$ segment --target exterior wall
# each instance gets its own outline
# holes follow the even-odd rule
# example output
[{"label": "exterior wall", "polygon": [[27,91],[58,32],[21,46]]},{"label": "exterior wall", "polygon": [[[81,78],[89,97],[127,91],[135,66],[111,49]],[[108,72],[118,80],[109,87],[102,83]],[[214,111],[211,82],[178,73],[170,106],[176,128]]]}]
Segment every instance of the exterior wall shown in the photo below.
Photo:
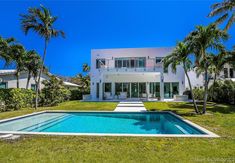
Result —
[{"label": "exterior wall", "polygon": [[[164,82],[179,82],[179,94],[182,95],[185,89],[185,77],[184,72],[182,66],[178,66],[177,69],[176,74],[172,73],[170,68],[168,69],[168,73],[163,73],[163,67],[152,68],[156,66],[155,61],[156,57],[164,57],[172,52],[173,48],[124,48],[122,49],[101,49],[91,50],[91,72],[90,70],[91,78],[91,96],[93,100],[97,100],[96,97],[96,83],[101,83],[109,81],[114,83],[115,82],[160,82],[161,77],[161,73],[163,74]],[[115,58],[124,58],[127,57],[146,57],[146,68],[126,68],[122,70],[115,68]],[[96,59],[106,59],[105,67],[100,69],[96,69]]]},{"label": "exterior wall", "polygon": [[[7,88],[15,88],[17,87],[17,83],[16,76],[13,74],[7,74],[5,75],[0,75],[0,77],[2,80],[2,82],[6,82],[7,84]],[[21,73],[20,77],[19,78],[19,87],[22,88],[26,88],[27,80],[27,73]],[[31,84],[35,84],[35,82],[33,78],[32,77],[29,83],[29,88],[31,88]],[[47,76],[43,74],[41,78],[41,82],[46,79],[49,79],[49,77],[47,77]],[[43,84],[42,83],[41,88],[43,88]]]}]

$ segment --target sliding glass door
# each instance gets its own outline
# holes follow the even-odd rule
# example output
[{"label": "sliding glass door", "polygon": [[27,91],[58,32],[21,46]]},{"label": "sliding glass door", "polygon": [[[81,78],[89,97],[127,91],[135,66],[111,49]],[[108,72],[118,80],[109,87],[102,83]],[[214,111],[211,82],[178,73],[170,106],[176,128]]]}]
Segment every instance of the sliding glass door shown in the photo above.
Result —
[{"label": "sliding glass door", "polygon": [[175,96],[173,95],[178,95],[179,93],[179,83],[175,83],[177,82],[173,83],[164,83],[164,98],[172,98]]},{"label": "sliding glass door", "polygon": [[131,83],[131,98],[138,98],[139,93],[138,84],[139,83]]}]

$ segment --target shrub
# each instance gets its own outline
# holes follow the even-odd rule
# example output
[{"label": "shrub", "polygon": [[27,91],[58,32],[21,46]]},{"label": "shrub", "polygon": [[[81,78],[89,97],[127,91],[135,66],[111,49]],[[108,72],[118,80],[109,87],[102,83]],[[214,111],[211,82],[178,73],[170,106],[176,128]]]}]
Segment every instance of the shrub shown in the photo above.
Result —
[{"label": "shrub", "polygon": [[231,80],[227,80],[223,81],[217,81],[209,88],[209,92],[208,96],[209,100],[216,102],[229,103],[233,103],[234,105],[235,95],[235,82],[234,82]]},{"label": "shrub", "polygon": [[188,97],[188,99],[192,99],[191,91],[189,90],[187,90],[183,92],[183,95],[187,95]]},{"label": "shrub", "polygon": [[70,100],[82,100],[82,96],[88,94],[90,94],[89,91],[86,91],[80,88],[72,90],[71,91],[71,96]]},{"label": "shrub", "polygon": [[10,89],[0,89],[0,99],[5,105],[6,110],[15,110],[20,109],[26,107],[32,107],[35,96],[35,92],[31,91],[33,90],[23,89],[14,88]]},{"label": "shrub", "polygon": [[41,105],[48,106],[54,106],[59,104],[60,103],[70,99],[71,92],[63,86],[63,82],[55,77],[53,76],[51,76],[49,81],[43,81],[44,87],[42,90],[42,92],[40,97],[40,101]]},{"label": "shrub", "polygon": [[204,90],[200,88],[194,88],[193,91],[194,96],[196,100],[203,100],[204,94]]}]

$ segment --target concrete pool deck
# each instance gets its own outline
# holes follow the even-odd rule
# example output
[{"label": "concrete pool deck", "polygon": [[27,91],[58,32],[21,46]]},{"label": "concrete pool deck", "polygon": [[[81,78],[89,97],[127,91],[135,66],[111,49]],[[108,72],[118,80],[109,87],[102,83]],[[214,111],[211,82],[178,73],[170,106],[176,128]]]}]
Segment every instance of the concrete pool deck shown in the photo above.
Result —
[{"label": "concrete pool deck", "polygon": [[119,112],[140,112],[147,111],[143,103],[144,102],[132,101],[122,101],[124,102],[119,102],[119,103],[114,111]]}]

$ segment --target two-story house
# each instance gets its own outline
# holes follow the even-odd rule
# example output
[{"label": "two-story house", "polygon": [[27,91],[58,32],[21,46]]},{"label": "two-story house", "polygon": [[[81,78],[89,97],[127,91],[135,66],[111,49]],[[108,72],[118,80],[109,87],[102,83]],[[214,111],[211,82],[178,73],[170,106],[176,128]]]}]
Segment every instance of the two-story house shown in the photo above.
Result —
[{"label": "two-story house", "polygon": [[91,69],[90,73],[91,77],[91,100],[112,100],[135,99],[146,99],[144,100],[154,99],[158,100],[171,99],[176,95],[182,95],[185,88],[185,75],[182,66],[178,66],[176,73],[172,73],[170,68],[164,70],[162,60],[163,58],[168,55],[172,52],[173,48],[121,48],[119,49],[95,49],[91,51]]}]

